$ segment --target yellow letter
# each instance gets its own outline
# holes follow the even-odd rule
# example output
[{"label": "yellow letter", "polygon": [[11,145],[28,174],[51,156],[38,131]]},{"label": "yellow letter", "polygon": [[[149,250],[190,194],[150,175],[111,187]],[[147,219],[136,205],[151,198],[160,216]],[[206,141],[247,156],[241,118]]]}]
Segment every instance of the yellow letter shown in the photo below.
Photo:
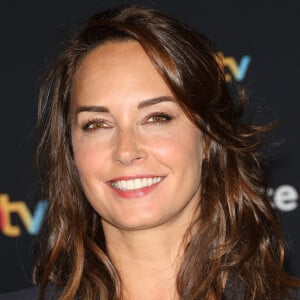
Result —
[{"label": "yellow letter", "polygon": [[27,230],[31,229],[30,228],[32,217],[26,205],[23,201],[10,202],[9,200],[9,196],[6,194],[0,194],[0,207],[2,211],[3,222],[3,226],[2,230],[4,234],[11,237],[15,237],[20,235],[21,233],[19,226],[13,225],[11,223],[11,219],[10,214],[12,213],[16,213],[19,215]]}]

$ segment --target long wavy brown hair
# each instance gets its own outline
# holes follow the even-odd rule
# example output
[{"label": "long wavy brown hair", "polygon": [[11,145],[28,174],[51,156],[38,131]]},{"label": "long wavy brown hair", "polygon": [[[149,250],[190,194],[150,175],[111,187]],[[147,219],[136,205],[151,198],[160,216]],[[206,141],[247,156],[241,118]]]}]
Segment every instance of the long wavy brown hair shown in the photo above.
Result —
[{"label": "long wavy brown hair", "polygon": [[89,204],[82,189],[74,162],[71,139],[70,92],[73,76],[84,57],[93,49],[108,41],[134,40],[140,43],[151,61],[176,97],[184,112],[203,133],[207,155],[202,167],[201,194],[199,201],[199,218],[190,226],[189,234],[193,226],[193,233],[186,246],[177,279],[177,290],[181,300],[208,299],[211,294],[214,299],[224,299],[224,281],[229,288],[240,292],[244,299],[275,299],[286,291],[288,287],[299,286],[299,282],[288,278],[283,272],[284,245],[277,219],[267,197],[265,181],[261,169],[258,148],[261,143],[261,135],[268,127],[245,124],[241,120],[240,102],[245,96],[241,93],[239,101],[233,102],[229,94],[221,62],[217,55],[218,51],[204,36],[185,25],[152,9],[130,6],[110,10],[96,15],[87,20],[82,29],[69,41],[57,62],[50,71],[41,88],[38,113],[38,141],[36,153],[36,163],[38,167],[42,196],[49,199],[49,210],[41,236],[42,240],[34,276],[41,287],[41,300],[48,283],[53,283],[61,290],[60,299],[122,299],[122,284],[120,277],[107,252],[100,217]]}]

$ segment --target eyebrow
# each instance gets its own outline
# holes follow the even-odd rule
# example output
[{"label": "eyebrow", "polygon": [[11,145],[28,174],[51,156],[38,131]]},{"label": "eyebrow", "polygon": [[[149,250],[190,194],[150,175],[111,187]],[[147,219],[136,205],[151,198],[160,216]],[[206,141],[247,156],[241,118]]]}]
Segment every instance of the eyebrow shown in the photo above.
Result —
[{"label": "eyebrow", "polygon": [[168,101],[171,102],[175,102],[175,98],[171,96],[161,96],[159,97],[153,98],[141,101],[138,105],[138,109],[140,109],[154,105],[159,103]]},{"label": "eyebrow", "polygon": [[[161,97],[157,97],[149,99],[144,100],[140,102],[139,103],[137,107],[139,109],[141,109],[147,107],[163,102],[174,102],[176,101],[174,97],[170,96],[159,96]],[[76,114],[78,114],[82,112],[102,112],[109,113],[109,109],[107,107],[103,106],[80,106],[75,110]]]}]

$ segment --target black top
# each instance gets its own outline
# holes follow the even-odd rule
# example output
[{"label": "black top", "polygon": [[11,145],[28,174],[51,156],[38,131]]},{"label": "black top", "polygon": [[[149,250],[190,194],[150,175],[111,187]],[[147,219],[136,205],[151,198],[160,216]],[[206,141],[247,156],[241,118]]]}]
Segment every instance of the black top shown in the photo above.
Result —
[{"label": "black top", "polygon": [[[0,300],[39,300],[39,286],[36,286],[15,292],[0,295]],[[227,288],[225,290],[225,299],[228,300],[244,300],[244,296],[238,290],[234,290]],[[46,290],[45,296],[45,300],[53,300],[58,299],[58,295],[59,295],[58,291],[53,285],[49,285]],[[300,290],[291,290],[290,293],[291,298],[288,299],[300,300]],[[284,300],[282,299],[277,299],[280,300]]]},{"label": "black top", "polygon": [[[5,294],[0,295],[0,300],[39,300],[39,286],[34,286],[22,290]],[[52,285],[48,285],[45,292],[45,300],[53,300],[58,299],[58,289],[56,288]]]}]

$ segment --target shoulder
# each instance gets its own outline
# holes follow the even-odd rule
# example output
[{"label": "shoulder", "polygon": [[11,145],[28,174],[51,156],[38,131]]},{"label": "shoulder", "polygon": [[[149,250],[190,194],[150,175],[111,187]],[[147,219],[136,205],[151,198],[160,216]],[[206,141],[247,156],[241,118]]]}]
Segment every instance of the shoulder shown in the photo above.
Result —
[{"label": "shoulder", "polygon": [[[9,293],[0,295],[0,300],[37,300],[40,298],[39,295],[40,290],[39,286],[34,286],[22,290]],[[48,285],[46,289],[45,298],[45,300],[57,299],[58,294],[58,290],[55,286],[51,285]]]},{"label": "shoulder", "polygon": [[0,300],[19,300],[23,299],[26,300],[33,299],[31,300],[39,299],[39,288],[40,287],[37,286],[28,288],[22,290],[9,293],[0,295]]},{"label": "shoulder", "polygon": [[[227,281],[224,292],[225,299],[232,300],[244,300],[246,291],[245,286],[240,280],[232,280],[232,278],[229,278],[231,279]],[[300,289],[298,288],[287,288],[286,290],[282,291],[282,295],[280,297],[279,293],[278,296],[273,300],[300,300]]]},{"label": "shoulder", "polygon": [[289,289],[288,292],[288,297],[289,295],[288,299],[295,300],[300,300],[300,289]]}]

